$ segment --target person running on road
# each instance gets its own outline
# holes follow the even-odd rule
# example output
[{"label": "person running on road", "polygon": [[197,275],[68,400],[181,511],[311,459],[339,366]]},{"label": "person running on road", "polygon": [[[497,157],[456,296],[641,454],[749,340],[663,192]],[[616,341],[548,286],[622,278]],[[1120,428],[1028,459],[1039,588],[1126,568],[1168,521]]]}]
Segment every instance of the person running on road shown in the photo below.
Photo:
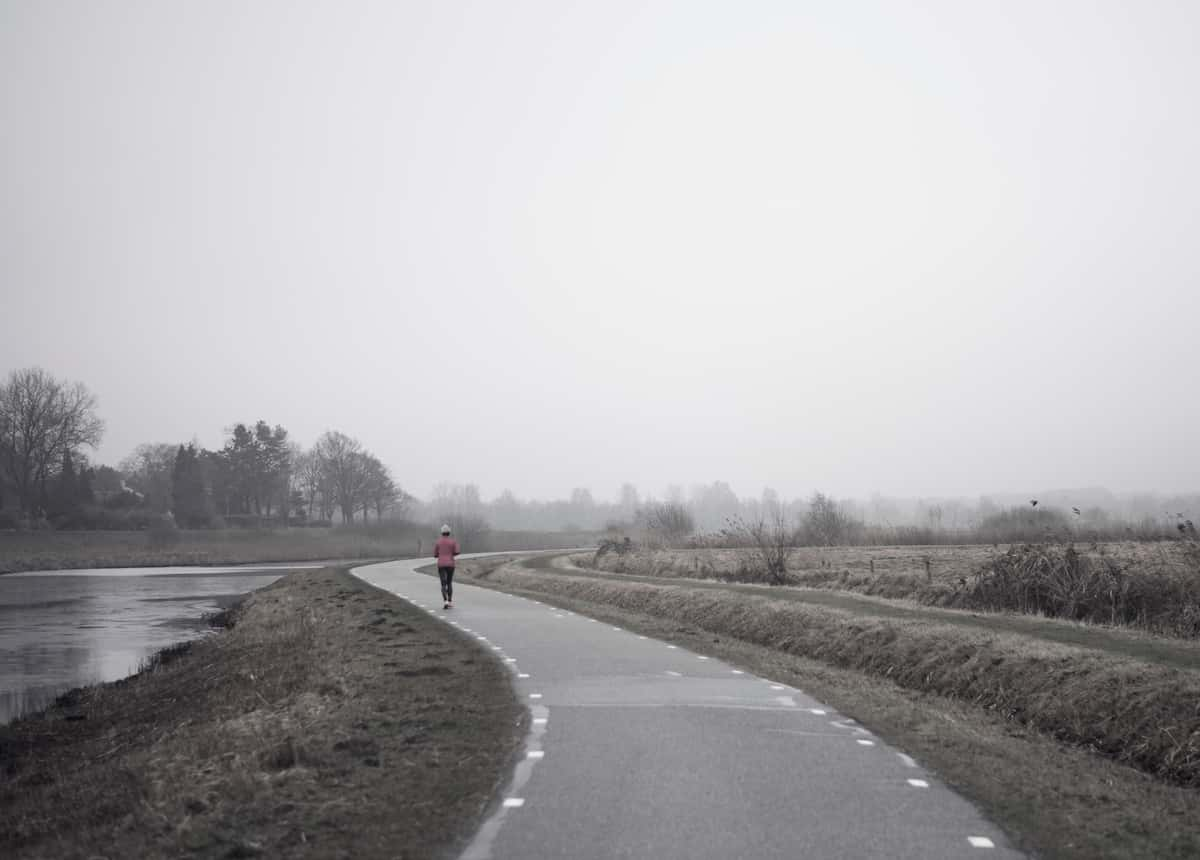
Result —
[{"label": "person running on road", "polygon": [[455,557],[459,554],[460,550],[458,542],[450,536],[451,530],[449,525],[443,525],[441,529],[441,537],[435,542],[434,551],[434,557],[437,561],[439,577],[444,604],[444,609],[452,609],[452,581],[455,568]]}]

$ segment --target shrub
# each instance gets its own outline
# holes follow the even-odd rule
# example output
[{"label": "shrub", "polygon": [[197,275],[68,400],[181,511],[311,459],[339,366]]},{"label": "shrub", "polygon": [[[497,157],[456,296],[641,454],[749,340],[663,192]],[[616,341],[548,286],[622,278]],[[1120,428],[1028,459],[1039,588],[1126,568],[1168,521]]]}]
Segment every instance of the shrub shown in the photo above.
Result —
[{"label": "shrub", "polygon": [[985,517],[981,522],[977,530],[977,536],[985,542],[994,543],[1016,543],[1021,542],[1035,544],[1058,535],[1068,535],[1071,531],[1071,522],[1063,511],[1052,508],[1016,508],[1003,510]]},{"label": "shrub", "polygon": [[809,509],[805,516],[804,528],[807,540],[812,546],[829,546],[850,545],[858,542],[859,524],[832,498],[817,491],[809,501]]},{"label": "shrub", "polygon": [[776,510],[771,516],[748,521],[740,517],[730,518],[724,533],[733,541],[752,548],[762,567],[757,571],[748,565],[740,564],[734,578],[740,581],[764,580],[773,586],[788,582],[787,563],[798,541],[797,530],[789,524],[781,511]]},{"label": "shrub", "polygon": [[629,536],[622,539],[606,538],[601,540],[598,548],[593,558],[594,563],[609,553],[613,553],[619,556],[624,556],[633,550],[634,546]]},{"label": "shrub", "polygon": [[1096,546],[1089,555],[1082,555],[1070,544],[1029,544],[1013,547],[975,573],[973,583],[962,593],[958,604],[972,608],[1037,614],[1079,621],[1140,627],[1157,633],[1190,638],[1200,636],[1200,549],[1193,549],[1194,541],[1185,548],[1185,568],[1178,570],[1134,568],[1134,561],[1117,559]]},{"label": "shrub", "polygon": [[271,524],[271,521],[264,517],[254,514],[227,514],[222,517],[226,526],[230,528],[253,529],[259,529]]},{"label": "shrub", "polygon": [[54,527],[58,530],[79,530],[110,531],[143,530],[148,528],[161,516],[144,509],[111,508],[107,506],[87,505],[55,518]]},{"label": "shrub", "polygon": [[638,512],[638,519],[652,540],[664,542],[669,545],[674,545],[695,531],[695,522],[691,513],[682,503],[668,502],[653,505]]}]

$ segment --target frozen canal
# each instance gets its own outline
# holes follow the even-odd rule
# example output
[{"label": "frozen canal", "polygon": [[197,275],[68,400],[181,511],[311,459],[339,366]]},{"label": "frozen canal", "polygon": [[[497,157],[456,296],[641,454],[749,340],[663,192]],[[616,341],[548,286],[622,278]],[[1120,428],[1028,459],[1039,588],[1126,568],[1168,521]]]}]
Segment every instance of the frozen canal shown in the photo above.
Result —
[{"label": "frozen canal", "polygon": [[22,712],[45,704],[60,693],[82,684],[115,680],[135,672],[141,660],[168,644],[203,635],[209,630],[201,616],[231,603],[237,596],[272,583],[288,570],[319,567],[323,565],[288,564],[271,566],[198,568],[194,567],[112,569],[17,573],[0,576],[0,724]]}]

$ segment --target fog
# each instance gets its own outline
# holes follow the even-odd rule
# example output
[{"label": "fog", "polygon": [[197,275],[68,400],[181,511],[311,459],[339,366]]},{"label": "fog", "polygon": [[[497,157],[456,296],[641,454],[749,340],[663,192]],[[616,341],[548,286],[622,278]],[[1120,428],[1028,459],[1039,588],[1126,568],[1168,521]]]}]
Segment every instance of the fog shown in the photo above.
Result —
[{"label": "fog", "polygon": [[954,496],[1078,487],[1179,492],[1200,488],[1197,380],[1200,253],[1200,60],[1195,50],[1200,5],[1159,3],[606,3],[0,2],[0,372],[35,364],[92,389],[108,427],[95,460],[115,464],[141,442],[192,440],[216,448],[234,421],[282,423],[304,445],[331,427],[361,439],[417,497],[441,482],[475,482],[485,496],[566,497],[577,486],[610,500],[627,480],[648,493],[720,480],[751,497],[768,485],[785,496]]}]

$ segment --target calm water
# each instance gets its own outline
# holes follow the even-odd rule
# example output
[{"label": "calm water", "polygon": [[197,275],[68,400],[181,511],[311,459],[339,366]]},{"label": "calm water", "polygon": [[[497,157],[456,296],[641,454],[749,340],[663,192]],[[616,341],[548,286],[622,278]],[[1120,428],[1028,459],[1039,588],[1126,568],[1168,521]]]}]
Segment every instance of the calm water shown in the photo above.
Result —
[{"label": "calm water", "polygon": [[230,603],[236,596],[268,585],[288,570],[322,565],[290,565],[274,567],[154,568],[83,570],[0,575],[0,724],[23,712],[46,704],[58,694],[83,684],[120,679],[136,671],[141,660],[169,644],[209,634],[201,616]]}]

